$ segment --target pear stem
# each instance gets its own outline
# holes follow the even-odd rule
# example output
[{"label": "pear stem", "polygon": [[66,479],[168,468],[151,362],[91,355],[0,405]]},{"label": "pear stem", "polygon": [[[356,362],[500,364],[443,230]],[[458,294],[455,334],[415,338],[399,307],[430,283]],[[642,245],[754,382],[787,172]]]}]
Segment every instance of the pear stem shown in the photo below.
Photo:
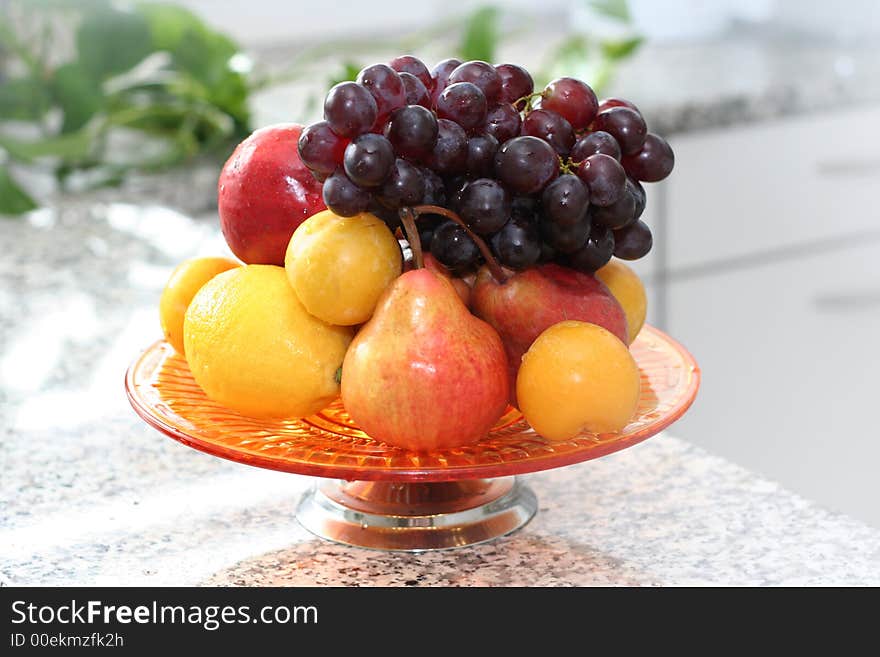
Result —
[{"label": "pear stem", "polygon": [[[444,207],[432,205],[420,205],[410,208],[405,208],[412,213],[416,219],[423,214],[436,214],[444,217],[452,221],[462,227],[468,235],[476,244],[486,262],[490,272],[497,282],[501,284],[505,283],[509,279],[484,240],[470,229],[457,213]],[[401,210],[401,216],[403,219],[403,210]]]},{"label": "pear stem", "polygon": [[424,267],[423,251],[418,230],[415,223],[416,215],[412,208],[406,207],[400,210],[399,215],[408,241],[413,254],[413,263],[416,269],[420,269]]}]

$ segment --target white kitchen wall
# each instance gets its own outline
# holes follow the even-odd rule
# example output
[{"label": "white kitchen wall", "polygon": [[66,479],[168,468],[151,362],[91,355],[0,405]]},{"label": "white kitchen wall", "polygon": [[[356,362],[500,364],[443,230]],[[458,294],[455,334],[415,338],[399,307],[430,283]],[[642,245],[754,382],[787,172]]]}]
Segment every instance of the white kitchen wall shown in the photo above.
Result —
[{"label": "white kitchen wall", "polygon": [[347,34],[386,34],[441,21],[453,16],[466,14],[476,8],[489,4],[527,11],[560,12],[569,4],[569,0],[544,0],[538,5],[532,0],[506,0],[491,2],[487,0],[458,0],[452,3],[447,0],[378,0],[370,2],[359,0],[337,0],[333,2],[268,0],[177,0],[193,10],[213,25],[229,32],[246,46],[269,45],[276,43],[311,42]]}]

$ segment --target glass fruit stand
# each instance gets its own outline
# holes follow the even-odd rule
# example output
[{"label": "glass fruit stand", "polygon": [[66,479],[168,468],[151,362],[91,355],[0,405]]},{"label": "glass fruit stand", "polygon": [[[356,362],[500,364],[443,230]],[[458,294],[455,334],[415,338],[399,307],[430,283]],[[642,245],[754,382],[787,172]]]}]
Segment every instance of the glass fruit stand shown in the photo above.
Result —
[{"label": "glass fruit stand", "polygon": [[640,370],[641,394],[636,417],[619,433],[603,435],[584,434],[567,441],[551,442],[534,433],[516,410],[511,407],[484,440],[466,447],[430,452],[415,452],[385,445],[370,438],[352,422],[339,400],[314,417],[292,420],[260,420],[246,417],[209,400],[190,374],[186,361],[166,342],[159,341],[142,352],[126,372],[125,387],[131,405],[144,421],[168,436],[192,448],[246,465],[323,478],[301,501],[295,515],[301,524],[317,536],[340,543],[372,549],[414,551],[445,549],[475,544],[506,535],[524,526],[538,511],[536,496],[518,475],[551,469],[597,458],[632,446],[660,432],[681,417],[691,405],[699,388],[700,372],[692,356],[680,344],[656,328],[646,325],[630,348]]}]

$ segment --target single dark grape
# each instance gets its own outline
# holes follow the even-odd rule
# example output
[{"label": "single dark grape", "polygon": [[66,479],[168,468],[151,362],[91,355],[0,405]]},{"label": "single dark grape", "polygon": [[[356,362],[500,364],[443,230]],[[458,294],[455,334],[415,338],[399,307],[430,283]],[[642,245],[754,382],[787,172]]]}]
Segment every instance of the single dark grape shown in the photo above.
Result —
[{"label": "single dark grape", "polygon": [[592,216],[594,225],[599,224],[606,226],[610,229],[617,230],[635,222],[636,202],[635,191],[631,188],[631,184],[627,179],[627,184],[624,192],[619,199],[610,205],[602,207],[594,206],[592,210]]},{"label": "single dark grape", "polygon": [[522,119],[519,112],[510,103],[502,103],[493,106],[488,110],[484,128],[485,132],[495,137],[500,144],[519,135],[522,124]]},{"label": "single dark grape", "polygon": [[406,72],[398,73],[404,86],[406,97],[406,105],[419,105],[430,109],[432,105],[430,94],[425,86],[418,77]]},{"label": "single dark grape", "polygon": [[460,204],[461,194],[470,180],[465,175],[451,176],[445,180],[445,185],[447,197],[448,207],[454,210],[458,209]]},{"label": "single dark grape", "polygon": [[531,220],[537,220],[540,207],[539,200],[533,196],[515,196],[512,200],[512,204],[511,211],[513,215],[525,217]]},{"label": "single dark grape", "polygon": [[336,214],[342,216],[354,216],[366,210],[371,200],[369,192],[359,187],[354,183],[340,170],[328,177],[323,183],[322,192],[325,205]]},{"label": "single dark grape", "polygon": [[389,230],[393,233],[402,226],[398,210],[387,207],[374,198],[368,206],[368,211],[378,217],[388,226]]},{"label": "single dark grape", "polygon": [[517,65],[511,64],[502,64],[495,67],[501,79],[501,93],[499,99],[501,102],[514,104],[517,110],[524,110],[527,101],[524,98],[532,94],[534,90],[534,83],[531,75],[523,68]]},{"label": "single dark grape", "polygon": [[497,139],[490,134],[473,136],[468,140],[467,147],[467,157],[466,174],[472,178],[487,178],[492,176],[494,171],[494,157],[499,147],[499,143]]},{"label": "single dark grape", "polygon": [[363,69],[357,76],[357,82],[367,88],[377,104],[378,112],[376,121],[373,125],[379,127],[384,124],[388,117],[394,110],[404,106],[406,102],[406,92],[402,81],[396,71],[384,64],[376,64]]},{"label": "single dark grape", "polygon": [[617,201],[624,193],[627,177],[621,163],[610,156],[603,154],[596,154],[589,157],[580,164],[577,171],[578,177],[587,184],[590,191],[590,203],[599,206],[607,206]]},{"label": "single dark grape", "polygon": [[440,94],[449,84],[448,80],[450,75],[462,62],[458,59],[451,58],[443,60],[437,64],[431,72],[432,84],[429,89],[432,95],[432,103],[435,107]]},{"label": "single dark grape", "polygon": [[332,87],[325,98],[324,107],[324,117],[332,130],[339,136],[352,138],[369,131],[374,124],[379,112],[377,103],[370,91],[363,86],[354,82],[343,82]]},{"label": "single dark grape", "polygon": [[537,223],[521,216],[514,215],[500,230],[491,237],[490,242],[491,247],[496,257],[502,265],[519,270],[524,269],[536,263],[541,256],[541,238]]},{"label": "single dark grape", "polygon": [[564,255],[559,253],[550,245],[546,241],[542,241],[541,246],[541,253],[538,261],[539,263],[558,262],[563,265],[564,263],[559,261],[564,258]]},{"label": "single dark grape", "polygon": [[593,273],[609,262],[613,253],[615,244],[613,232],[604,226],[593,223],[589,239],[582,248],[568,255],[568,266],[585,273]]},{"label": "single dark grape", "polygon": [[624,156],[638,152],[644,144],[647,132],[646,124],[640,113],[628,107],[616,106],[601,112],[596,117],[592,125],[594,130],[607,132],[613,136],[618,143]]},{"label": "single dark grape", "polygon": [[454,58],[447,58],[437,63],[431,71],[432,85],[436,87],[439,82],[445,87],[451,74],[456,68],[462,64],[461,60]]},{"label": "single dark grape", "polygon": [[427,88],[432,85],[432,81],[431,74],[424,63],[419,59],[410,55],[403,55],[392,60],[389,64],[391,68],[399,73],[406,73],[414,76],[421,81],[423,85]]},{"label": "single dark grape", "polygon": [[598,108],[598,101],[594,92],[587,84],[574,78],[562,77],[554,80],[543,90],[541,97],[541,107],[559,114],[566,119],[574,130],[585,130],[595,118]]},{"label": "single dark grape", "polygon": [[421,203],[424,197],[425,189],[424,177],[417,166],[401,158],[397,158],[392,166],[388,177],[380,189],[381,200],[389,207],[394,208],[417,205]]},{"label": "single dark grape", "polygon": [[394,111],[384,133],[399,156],[414,160],[418,160],[428,157],[432,152],[437,140],[438,130],[437,118],[430,110],[418,105],[410,105]]},{"label": "single dark grape", "polygon": [[573,162],[581,162],[591,155],[598,154],[602,154],[609,155],[620,162],[622,154],[620,146],[614,138],[609,133],[602,131],[596,131],[584,135],[579,138],[571,150],[569,156]]},{"label": "single dark grape", "polygon": [[467,145],[468,139],[464,129],[453,121],[440,118],[438,122],[438,132],[436,142],[428,161],[429,166],[438,173],[445,176],[463,173],[466,169],[468,149]]},{"label": "single dark grape", "polygon": [[511,202],[509,194],[497,181],[486,178],[481,178],[470,182],[465,186],[461,193],[458,205],[460,216],[474,232],[483,235],[488,235],[498,230],[509,220],[511,213]]},{"label": "single dark grape", "polygon": [[674,152],[666,140],[652,133],[648,133],[641,149],[637,153],[626,156],[623,160],[624,167],[629,174],[641,181],[650,182],[655,182],[665,179],[671,172],[674,166]]},{"label": "single dark grape", "polygon": [[537,109],[529,113],[523,121],[521,130],[522,134],[537,137],[549,143],[560,156],[567,157],[575,141],[575,136],[572,127],[567,120],[557,113],[546,109]]},{"label": "single dark grape", "polygon": [[502,80],[494,66],[484,61],[473,60],[464,63],[452,71],[449,77],[449,83],[471,82],[481,89],[488,103],[496,103],[501,93]]},{"label": "single dark grape", "polygon": [[508,141],[500,147],[495,158],[495,173],[499,180],[514,193],[525,194],[534,194],[543,190],[549,182],[558,175],[559,161],[557,153],[547,142],[533,136],[521,136]]},{"label": "single dark grape", "polygon": [[478,262],[480,254],[477,246],[462,227],[451,221],[444,221],[435,231],[431,240],[431,253],[444,265],[454,273],[459,274],[464,273],[474,268]]},{"label": "single dark grape", "polygon": [[329,123],[325,121],[321,121],[305,128],[302,132],[298,142],[298,153],[303,163],[315,174],[330,175],[342,162],[343,156],[348,140],[340,137],[331,129]]},{"label": "single dark grape", "polygon": [[582,220],[589,207],[589,189],[578,177],[572,174],[563,174],[549,184],[544,190],[541,200],[541,207],[544,215],[547,220],[560,226],[568,226],[576,224]]},{"label": "single dark grape", "polygon": [[612,97],[600,101],[598,111],[600,113],[613,107],[626,107],[635,111],[641,114],[637,106],[631,102],[625,99]]},{"label": "single dark grape", "polygon": [[636,260],[646,255],[652,249],[652,235],[648,226],[643,221],[639,220],[633,224],[621,230],[614,231],[614,238],[615,242],[614,255],[619,258],[626,260]]},{"label": "single dark grape", "polygon": [[461,82],[451,84],[445,88],[437,100],[437,113],[439,117],[454,121],[467,131],[472,131],[483,126],[487,115],[487,101],[482,91],[477,86],[470,82]]},{"label": "single dark grape", "polygon": [[585,244],[589,236],[591,228],[590,214],[585,212],[583,218],[571,225],[561,226],[544,218],[540,223],[542,238],[557,251],[566,254],[575,252]]},{"label": "single dark grape", "polygon": [[646,206],[646,191],[639,181],[629,178],[628,177],[627,188],[633,195],[635,200],[635,213],[634,218],[639,219],[642,215]]},{"label": "single dark grape", "polygon": [[427,167],[422,167],[421,170],[425,185],[425,190],[422,202],[423,204],[441,206],[446,206],[447,198],[446,186],[442,178],[434,171]]},{"label": "single dark grape", "polygon": [[443,221],[440,217],[432,216],[420,216],[417,222],[417,227],[423,252],[430,251],[433,235],[436,229]]},{"label": "single dark grape", "polygon": [[368,188],[380,186],[388,176],[395,159],[394,147],[384,136],[373,133],[368,133],[360,136],[350,143],[345,150],[344,161],[345,172],[349,179],[359,186]]}]

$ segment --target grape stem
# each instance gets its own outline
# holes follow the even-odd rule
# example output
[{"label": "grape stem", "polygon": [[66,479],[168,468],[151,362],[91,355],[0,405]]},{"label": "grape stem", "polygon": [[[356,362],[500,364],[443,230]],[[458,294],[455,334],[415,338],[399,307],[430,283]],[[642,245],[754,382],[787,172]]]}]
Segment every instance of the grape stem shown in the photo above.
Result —
[{"label": "grape stem", "polygon": [[400,209],[399,214],[406,236],[413,254],[413,263],[416,269],[420,269],[424,267],[423,251],[418,230],[415,223],[416,215],[412,208],[405,207]]},{"label": "grape stem", "polygon": [[521,97],[517,99],[512,103],[516,109],[519,107],[520,103],[524,103],[522,112],[523,111],[527,113],[532,110],[533,100],[534,98],[543,96],[543,91],[539,92],[535,92]]},{"label": "grape stem", "polygon": [[[405,228],[407,219],[413,220],[424,214],[433,214],[442,216],[452,221],[464,229],[464,230],[477,246],[486,262],[490,272],[499,284],[503,284],[507,281],[508,277],[483,239],[471,230],[458,214],[453,211],[443,207],[434,205],[420,205],[401,209],[400,215]],[[421,247],[418,234],[413,221],[413,227],[415,234],[415,238],[419,246],[418,255],[421,260]],[[413,249],[415,258],[416,249],[411,241],[410,245]]]}]

